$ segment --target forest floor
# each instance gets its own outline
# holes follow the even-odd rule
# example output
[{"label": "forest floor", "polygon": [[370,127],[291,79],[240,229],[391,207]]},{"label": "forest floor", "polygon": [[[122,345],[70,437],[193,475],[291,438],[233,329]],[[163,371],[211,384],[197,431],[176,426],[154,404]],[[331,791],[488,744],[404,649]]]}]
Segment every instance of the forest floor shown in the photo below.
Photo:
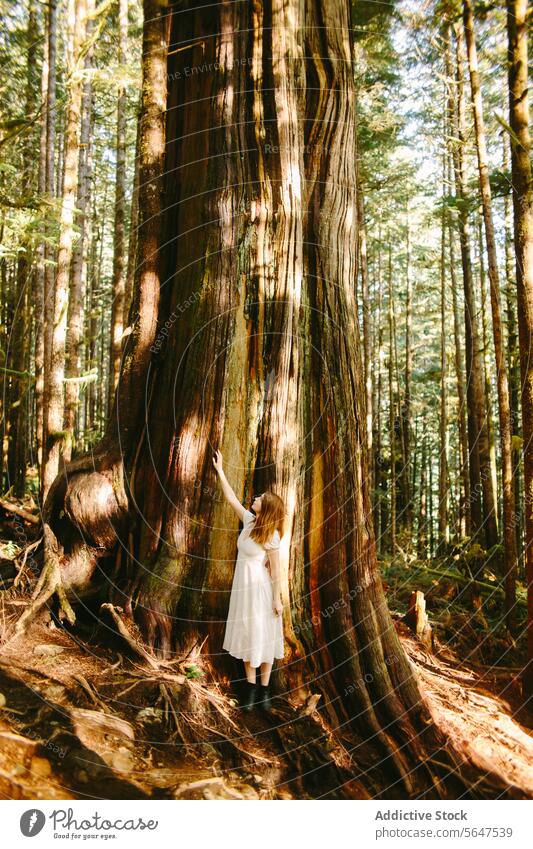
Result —
[{"label": "forest floor", "polygon": [[[154,708],[157,693],[146,689],[137,663],[105,648],[90,645],[62,629],[35,623],[27,634],[7,644],[0,655],[0,796],[11,799],[156,798],[254,799],[331,798],[327,783],[310,793],[290,758],[286,758],[284,746],[270,718],[254,712],[243,717],[236,703],[231,706],[236,724],[235,746],[249,756],[249,766],[232,768],[217,746],[182,744],[166,732],[161,711]],[[465,768],[474,765],[494,780],[494,799],[511,786],[514,798],[533,798],[533,738],[531,718],[518,708],[510,673],[475,669],[460,662],[451,649],[439,645],[437,654],[429,653],[398,619],[395,624],[435,723],[464,759]],[[356,781],[348,782],[332,798],[368,798]],[[311,717],[294,707],[294,722],[310,721]]]},{"label": "forest floor", "polygon": [[[7,799],[185,799],[374,798],[371,786],[363,780],[365,763],[356,767],[342,741],[332,740],[323,721],[318,696],[302,704],[288,703],[269,716],[258,710],[244,716],[236,699],[215,685],[210,697],[223,719],[224,735],[208,717],[201,730],[179,728],[190,715],[186,699],[181,713],[173,708],[171,696],[179,676],[165,671],[162,678],[125,646],[111,646],[99,627],[56,628],[45,611],[24,634],[12,639],[0,647],[0,797]],[[533,798],[533,712],[521,707],[516,645],[499,652],[508,665],[480,661],[479,625],[457,628],[468,617],[450,605],[450,593],[431,571],[406,579],[406,572],[382,563],[382,573],[395,626],[436,726],[458,754],[457,769],[470,787],[472,773],[483,777],[483,798],[490,797]],[[406,599],[414,586],[437,595],[442,606],[435,605],[435,619],[430,618],[435,637],[432,651],[413,635],[403,620]],[[193,664],[179,682],[188,699],[199,699],[202,687]],[[5,594],[3,626],[15,619],[25,600]],[[459,617],[451,631],[449,617]]]}]

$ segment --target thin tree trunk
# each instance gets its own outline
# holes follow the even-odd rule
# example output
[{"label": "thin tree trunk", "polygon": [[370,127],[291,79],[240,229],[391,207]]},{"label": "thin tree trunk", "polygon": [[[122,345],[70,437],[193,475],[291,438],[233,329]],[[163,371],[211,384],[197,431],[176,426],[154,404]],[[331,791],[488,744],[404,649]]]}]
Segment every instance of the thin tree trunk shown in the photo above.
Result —
[{"label": "thin tree trunk", "polygon": [[[34,438],[39,479],[41,479],[43,454],[43,423],[44,357],[45,286],[45,264],[46,250],[45,241],[41,240],[37,248],[36,255],[36,265],[32,298],[35,341],[34,346],[34,367],[35,379],[34,392],[35,414],[35,434]],[[39,196],[44,199],[47,187],[47,146],[49,74],[49,38],[48,31],[52,4],[48,4],[43,17],[43,57],[41,73],[41,94],[42,108],[40,118],[40,134],[38,188]]]},{"label": "thin tree trunk", "polygon": [[[373,449],[373,395],[371,310],[368,277],[367,241],[366,232],[364,196],[360,174],[360,164],[358,159],[356,172],[357,178],[358,230],[359,244],[359,268],[361,284],[362,319],[363,327],[363,339],[364,371],[366,406],[366,445],[368,457],[372,459]],[[369,482],[370,490],[374,490],[374,463],[370,462],[369,467],[371,475]]]},{"label": "thin tree trunk", "polygon": [[[128,256],[128,261],[125,288],[123,321],[124,327],[129,331],[129,313],[132,300],[135,273],[137,242],[137,235],[139,219],[138,206],[139,184],[139,168],[140,150],[139,146],[141,118],[139,103],[139,109],[137,117],[137,125],[135,155],[134,172],[134,180],[131,205]],[[123,347],[125,344],[126,336],[123,340]]]},{"label": "thin tree trunk", "polygon": [[[441,376],[440,389],[439,447],[439,496],[438,509],[439,531],[439,546],[444,546],[445,551],[449,544],[449,525],[448,460],[448,432],[447,409],[447,327],[446,316],[447,312],[446,303],[446,213],[444,203],[446,189],[447,153],[445,149],[443,156],[442,177],[443,189],[441,224],[440,288],[441,294],[440,304],[441,322],[440,357]],[[446,125],[444,121],[444,137],[446,137]]]},{"label": "thin tree trunk", "polygon": [[511,150],[516,268],[521,375],[521,387],[524,465],[525,562],[528,597],[528,625],[527,629],[528,661],[523,673],[524,697],[530,700],[533,696],[533,195],[530,150],[528,85],[527,0],[507,0],[508,60],[509,88],[509,123],[512,131],[511,140]]},{"label": "thin tree trunk", "polygon": [[[77,225],[80,231],[73,251],[68,306],[66,347],[66,372],[64,425],[65,437],[64,458],[66,462],[70,461],[73,450],[76,446],[75,429],[79,401],[80,385],[79,381],[81,361],[80,355],[83,338],[83,297],[87,282],[86,245],[87,221],[87,210],[90,205],[91,178],[89,152],[91,141],[92,113],[93,106],[92,81],[89,75],[83,85],[81,110],[80,149],[78,168]],[[92,23],[90,17],[94,10],[94,0],[87,0],[87,35],[91,35]],[[93,50],[91,46],[85,58],[85,70],[91,69]]]},{"label": "thin tree trunk", "polygon": [[86,0],[69,0],[68,21],[70,43],[69,69],[70,73],[65,146],[65,162],[60,223],[60,237],[54,295],[54,322],[52,338],[49,382],[45,386],[45,393],[47,397],[46,450],[43,474],[43,492],[45,497],[59,470],[60,457],[64,446],[64,394],[65,352],[70,266],[72,255],[74,212],[77,192],[82,86],[79,74],[80,54],[85,37],[86,21]]},{"label": "thin tree trunk", "polygon": [[[475,214],[475,228],[477,232],[480,304],[480,321],[483,380],[486,405],[487,432],[490,455],[490,463],[493,492],[498,493],[498,472],[496,458],[495,433],[493,411],[494,406],[492,388],[493,375],[492,371],[491,350],[489,336],[489,318],[486,307],[488,294],[486,280],[482,220],[480,214]],[[499,530],[499,504],[497,503],[495,512],[497,525]],[[498,502],[497,495],[494,500]]]},{"label": "thin tree trunk", "polygon": [[423,430],[420,466],[419,499],[418,533],[417,538],[417,552],[419,559],[425,560],[427,557],[427,438],[426,425],[424,421]]},{"label": "thin tree trunk", "polygon": [[412,341],[413,325],[412,318],[413,284],[411,266],[411,239],[409,201],[408,197],[406,215],[406,308],[405,331],[405,378],[404,401],[402,407],[402,419],[404,454],[404,467],[402,471],[404,482],[406,519],[405,524],[410,539],[412,533],[413,517],[413,506],[411,484],[411,389],[413,365],[413,352]]},{"label": "thin tree trunk", "polygon": [[461,346],[461,332],[462,326],[460,320],[455,269],[454,232],[450,222],[448,228],[449,250],[449,267],[452,295],[454,330],[455,367],[458,401],[457,415],[459,426],[459,468],[461,479],[459,505],[459,533],[461,538],[471,534],[471,514],[468,508],[470,501],[470,485],[468,440],[467,427],[465,419],[466,401],[464,384],[463,361],[463,354]]},{"label": "thin tree trunk", "polygon": [[[125,217],[126,207],[125,200],[126,178],[126,118],[127,98],[126,89],[122,87],[119,93],[117,108],[116,162],[114,234],[112,301],[107,409],[109,414],[114,398],[115,390],[119,375],[124,324],[125,276]],[[125,65],[127,53],[128,15],[128,0],[119,0],[118,27],[118,63],[120,68]]]},{"label": "thin tree trunk", "polygon": [[[517,294],[514,267],[513,234],[512,187],[504,196],[505,258],[506,285],[505,290],[507,337],[507,357],[509,381],[512,437],[513,446],[513,472],[516,521],[515,526],[516,546],[520,567],[523,568],[521,552],[522,548],[521,484],[521,451],[518,440],[513,439],[521,434],[519,402],[520,398],[520,358],[516,309]],[[510,145],[507,133],[503,131],[502,135],[503,155],[503,169],[506,174],[510,169],[509,155],[510,151]]]},{"label": "thin tree trunk", "polygon": [[501,314],[499,277],[493,219],[481,91],[479,79],[472,0],[463,0],[463,20],[466,38],[474,118],[480,187],[482,200],[491,298],[492,320],[496,365],[501,451],[503,499],[503,519],[505,602],[506,621],[509,631],[513,634],[515,627],[517,557],[515,533],[515,514],[512,451],[511,413]]},{"label": "thin tree trunk", "polygon": [[[32,276],[32,260],[29,240],[25,240],[17,259],[15,309],[12,329],[10,334],[9,357],[7,363],[17,373],[12,376],[12,393],[10,399],[9,413],[8,482],[14,493],[19,498],[24,495],[26,475],[27,453],[27,421],[29,389],[30,320],[30,292]],[[36,11],[33,0],[30,0],[28,11],[27,37],[27,57],[25,111],[27,116],[33,115],[36,107],[35,98],[35,77],[37,37]],[[28,194],[35,188],[33,162],[33,151],[34,135],[32,131],[26,136],[22,155],[23,184]]]},{"label": "thin tree trunk", "polygon": [[[57,0],[50,0],[48,5],[47,30],[48,90],[46,102],[47,125],[46,130],[46,192],[50,203],[55,196],[55,164],[56,82],[57,24]],[[54,321],[54,300],[55,294],[53,261],[55,250],[46,242],[45,249],[44,288],[43,370],[43,418],[41,481],[41,499],[44,504],[44,467],[48,450],[47,442],[48,426],[48,409],[49,395],[45,388],[49,386],[51,369],[51,352]]]},{"label": "thin tree trunk", "polygon": [[461,28],[455,27],[457,52],[456,61],[457,112],[451,104],[452,124],[456,141],[452,146],[456,191],[459,202],[459,227],[465,303],[465,348],[467,380],[468,424],[471,522],[473,536],[478,539],[484,528],[486,546],[490,548],[496,544],[497,536],[490,452],[487,429],[485,395],[483,385],[477,317],[472,271],[469,224],[465,190],[464,151],[465,127],[463,81],[463,68],[464,54]]},{"label": "thin tree trunk", "polygon": [[390,452],[390,546],[392,559],[396,553],[396,515],[397,493],[396,466],[396,444],[395,423],[396,425],[394,382],[395,373],[394,342],[394,311],[392,277],[392,247],[389,242],[388,255],[388,319],[389,341],[388,375],[389,389],[389,430]]}]

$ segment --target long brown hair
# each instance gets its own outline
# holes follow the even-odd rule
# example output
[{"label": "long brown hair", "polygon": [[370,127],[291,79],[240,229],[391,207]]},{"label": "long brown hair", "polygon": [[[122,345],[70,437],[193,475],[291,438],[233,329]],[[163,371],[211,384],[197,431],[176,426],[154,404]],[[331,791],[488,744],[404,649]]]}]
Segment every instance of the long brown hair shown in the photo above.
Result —
[{"label": "long brown hair", "polygon": [[265,544],[269,540],[277,529],[281,538],[284,533],[284,524],[286,513],[284,501],[278,495],[271,491],[265,491],[262,496],[261,503],[261,510],[256,516],[252,531],[251,530],[250,537],[260,544]]}]

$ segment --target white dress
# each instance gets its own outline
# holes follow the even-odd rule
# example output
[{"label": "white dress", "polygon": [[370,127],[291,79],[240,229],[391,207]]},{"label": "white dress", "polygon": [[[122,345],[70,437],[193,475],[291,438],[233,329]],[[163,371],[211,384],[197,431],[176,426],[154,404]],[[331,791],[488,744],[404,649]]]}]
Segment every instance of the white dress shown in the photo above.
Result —
[{"label": "white dress", "polygon": [[267,565],[267,550],[279,549],[280,541],[280,534],[276,529],[270,541],[262,545],[249,536],[256,519],[250,510],[244,510],[243,529],[239,535],[237,543],[238,552],[233,579],[223,646],[234,657],[250,662],[252,667],[258,667],[262,663],[272,663],[275,658],[282,659],[284,655],[284,647],[282,615],[277,616],[273,610],[273,585]]}]

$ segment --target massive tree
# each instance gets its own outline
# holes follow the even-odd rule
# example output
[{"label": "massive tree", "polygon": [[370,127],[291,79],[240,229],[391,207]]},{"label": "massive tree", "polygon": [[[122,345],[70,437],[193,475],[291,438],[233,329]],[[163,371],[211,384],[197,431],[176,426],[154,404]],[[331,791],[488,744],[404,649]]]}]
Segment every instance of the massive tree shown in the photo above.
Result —
[{"label": "massive tree", "polygon": [[374,765],[386,776],[385,795],[434,795],[444,792],[435,774],[447,760],[446,750],[439,753],[439,767],[426,758],[437,738],[390,615],[377,566],[370,501],[364,382],[356,308],[357,204],[355,162],[355,101],[347,0],[195,4],[177,4],[171,11],[146,0],[138,204],[139,224],[134,292],[118,387],[106,435],[91,455],[71,462],[51,487],[45,508],[45,562],[33,604],[19,621],[20,631],[34,612],[57,592],[62,614],[74,623],[73,602],[88,591],[100,591],[138,624],[149,647],[164,656],[186,650],[207,635],[202,656],[217,678],[227,682],[234,665],[220,650],[235,557],[237,522],[230,508],[217,497],[212,455],[217,446],[223,453],[227,475],[243,503],[258,488],[274,487],[288,505],[287,531],[281,553],[286,655],[275,676],[278,694],[311,689],[323,695],[322,720],[349,740],[363,784]]}]

